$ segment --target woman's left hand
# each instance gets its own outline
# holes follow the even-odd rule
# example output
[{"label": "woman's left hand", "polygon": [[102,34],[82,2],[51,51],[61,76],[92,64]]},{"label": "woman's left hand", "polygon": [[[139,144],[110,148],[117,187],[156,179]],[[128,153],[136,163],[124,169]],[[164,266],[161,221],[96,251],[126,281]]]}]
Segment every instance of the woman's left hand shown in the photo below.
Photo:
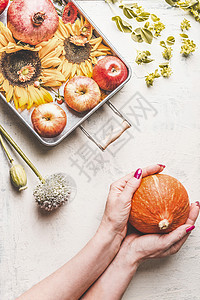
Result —
[{"label": "woman's left hand", "polygon": [[140,185],[142,178],[163,171],[165,165],[156,165],[150,166],[143,169],[139,169],[129,174],[115,182],[111,184],[109,193],[103,218],[101,223],[100,228],[105,226],[107,231],[110,228],[113,233],[119,235],[122,240],[125,237],[127,229],[127,224],[131,208],[131,201],[134,193]]}]

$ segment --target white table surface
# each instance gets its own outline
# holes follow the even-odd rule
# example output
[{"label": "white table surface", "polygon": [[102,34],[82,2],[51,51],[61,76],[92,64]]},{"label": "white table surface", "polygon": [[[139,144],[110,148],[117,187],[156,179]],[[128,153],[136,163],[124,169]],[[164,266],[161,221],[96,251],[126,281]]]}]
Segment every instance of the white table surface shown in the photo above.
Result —
[{"label": "white table surface", "polygon": [[[3,125],[44,175],[60,172],[66,172],[74,178],[77,186],[77,194],[75,200],[50,215],[44,215],[39,212],[32,196],[32,192],[37,180],[35,176],[14,152],[13,155],[17,161],[24,165],[28,175],[28,189],[21,193],[16,192],[12,187],[9,181],[9,165],[4,153],[0,150],[0,176],[1,180],[0,225],[0,300],[11,300],[62,265],[79,251],[96,231],[102,216],[110,183],[127,173],[137,168],[156,163],[163,163],[167,166],[165,172],[179,179],[186,187],[192,202],[198,200],[200,196],[200,153],[199,149],[200,119],[199,85],[200,79],[200,36],[199,32],[200,24],[196,22],[182,10],[170,8],[163,0],[139,1],[148,11],[159,16],[166,26],[161,39],[165,39],[170,35],[174,35],[176,39],[171,65],[173,69],[173,75],[168,79],[158,78],[152,88],[147,88],[144,81],[145,73],[154,71],[163,60],[161,54],[162,49],[159,45],[160,39],[153,42],[150,46],[146,44],[138,44],[132,41],[129,34],[123,34],[116,29],[115,24],[111,21],[112,13],[108,6],[102,1],[81,1],[81,5],[96,24],[130,64],[133,70],[133,75],[130,81],[117,95],[112,98],[112,102],[125,113],[133,125],[119,140],[103,153],[78,129],[55,148],[47,148],[41,145],[1,100],[0,103],[0,120]],[[190,236],[188,241],[177,255],[161,260],[155,260],[144,263],[139,269],[123,298],[127,300],[133,299],[142,300],[200,300],[199,280],[200,276],[200,237],[199,221],[195,230]],[[191,28],[187,34],[197,43],[197,51],[187,59],[183,58],[180,54],[180,23],[185,16],[191,21]],[[84,124],[88,131],[95,134],[117,119],[106,105]],[[149,49],[156,61],[143,67],[139,66],[134,62],[136,55],[136,49]],[[135,29],[137,24],[130,20]]]}]

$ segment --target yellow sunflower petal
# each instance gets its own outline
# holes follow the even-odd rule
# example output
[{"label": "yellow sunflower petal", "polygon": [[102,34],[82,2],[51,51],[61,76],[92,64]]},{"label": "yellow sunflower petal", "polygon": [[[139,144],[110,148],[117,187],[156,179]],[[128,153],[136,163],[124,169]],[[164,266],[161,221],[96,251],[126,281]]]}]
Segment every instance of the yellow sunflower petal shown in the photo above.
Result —
[{"label": "yellow sunflower petal", "polygon": [[93,65],[97,64],[98,61],[96,57],[90,57],[92,62],[92,64],[95,64]]},{"label": "yellow sunflower petal", "polygon": [[110,52],[112,50],[110,48],[101,43],[98,47],[98,50],[102,51],[106,51]]},{"label": "yellow sunflower petal", "polygon": [[59,87],[63,84],[61,82],[53,79],[49,79],[43,83],[42,84],[43,86],[52,87]]},{"label": "yellow sunflower petal", "polygon": [[36,89],[33,85],[29,85],[31,86],[28,86],[29,97],[31,96],[33,103],[37,106],[42,104],[44,103],[42,94],[37,93],[37,87]]},{"label": "yellow sunflower petal", "polygon": [[73,64],[68,62],[69,61],[64,61],[63,65],[62,72],[65,78],[66,81],[69,77],[70,77],[72,69]]},{"label": "yellow sunflower petal", "polygon": [[59,81],[64,82],[65,80],[65,79],[62,73],[57,70],[53,69],[44,69],[42,70],[43,76],[51,77],[54,80],[55,79]]},{"label": "yellow sunflower petal", "polygon": [[19,108],[23,108],[24,106],[28,105],[28,95],[26,89],[23,87],[15,86],[15,92],[14,90],[15,95],[18,100]]},{"label": "yellow sunflower petal", "polygon": [[73,28],[74,32],[76,35],[80,35],[81,26],[80,19],[79,21],[78,17],[74,24]]},{"label": "yellow sunflower petal", "polygon": [[80,65],[81,70],[85,76],[89,77],[90,73],[84,62],[83,61]]},{"label": "yellow sunflower petal", "polygon": [[8,42],[6,38],[1,34],[0,35],[0,42],[4,47],[8,45]]},{"label": "yellow sunflower petal", "polygon": [[65,24],[65,25],[70,35],[75,35],[74,30],[73,32],[72,24],[70,23],[69,23]]},{"label": "yellow sunflower petal", "polygon": [[65,39],[65,38],[62,34],[60,30],[58,29],[56,32],[56,38],[57,36],[60,40],[64,41]]},{"label": "yellow sunflower petal", "polygon": [[77,64],[73,64],[72,67],[71,71],[70,78],[73,78],[75,75],[77,71]]},{"label": "yellow sunflower petal", "polygon": [[61,54],[63,50],[63,46],[60,46],[56,47],[54,51],[51,52],[45,56],[46,60],[48,58],[52,58],[59,57]]},{"label": "yellow sunflower petal", "polygon": [[14,91],[13,98],[14,104],[17,110],[18,110],[19,106],[18,99],[15,95],[15,93]]},{"label": "yellow sunflower petal", "polygon": [[59,42],[60,41],[56,38],[52,38],[52,39],[48,41],[48,42],[45,46],[40,49],[39,54],[40,58],[42,58],[52,51],[58,46]]},{"label": "yellow sunflower petal", "polygon": [[100,45],[101,44],[101,40],[98,40],[95,45],[94,45],[92,49],[93,51],[96,50],[97,50],[97,49]]},{"label": "yellow sunflower petal", "polygon": [[84,24],[84,20],[82,15],[81,14],[80,21],[81,26],[82,28]]},{"label": "yellow sunflower petal", "polygon": [[45,57],[41,60],[42,68],[44,68],[57,67],[61,62],[62,61],[58,58],[48,58],[46,59]]},{"label": "yellow sunflower petal", "polygon": [[68,36],[70,35],[67,28],[61,18],[59,18],[59,25],[58,29],[62,35],[63,37],[64,38],[70,37]]},{"label": "yellow sunflower petal", "polygon": [[93,57],[97,57],[105,55],[104,56],[107,54],[104,52],[103,52],[96,50],[98,51],[91,52],[90,56]]},{"label": "yellow sunflower petal", "polygon": [[28,99],[28,103],[27,107],[28,111],[31,107],[32,109],[33,103],[33,95],[30,93],[29,89],[29,85],[27,88]]},{"label": "yellow sunflower petal", "polygon": [[12,34],[10,30],[5,26],[4,25],[1,21],[0,23],[0,30],[2,35],[6,38],[8,42],[13,42],[13,43],[15,42],[12,36]]},{"label": "yellow sunflower petal", "polygon": [[63,66],[64,62],[64,60],[61,60],[61,62],[57,69],[58,71],[62,71]]},{"label": "yellow sunflower petal", "polygon": [[90,76],[88,77],[92,77],[93,71],[92,63],[87,60],[86,62],[85,60],[85,63],[88,69]]},{"label": "yellow sunflower petal", "polygon": [[77,65],[77,76],[83,76],[84,75],[81,70],[79,65]]},{"label": "yellow sunflower petal", "polygon": [[51,95],[47,90],[42,87],[41,86],[40,91],[43,96],[44,101],[47,102],[53,102],[53,99]]},{"label": "yellow sunflower petal", "polygon": [[9,90],[6,94],[6,98],[7,102],[11,102],[10,101],[13,95],[13,90],[14,90],[12,85],[10,85],[9,88]]},{"label": "yellow sunflower petal", "polygon": [[[102,37],[97,37],[99,38],[92,39],[89,41],[90,45],[95,45],[93,44],[99,43],[100,44],[102,41]],[[100,43],[99,42],[100,40]]]},{"label": "yellow sunflower petal", "polygon": [[4,80],[4,77],[2,73],[0,73],[0,84],[2,84]]},{"label": "yellow sunflower petal", "polygon": [[7,93],[9,92],[9,87],[10,87],[9,83],[7,79],[5,79],[2,86],[4,91]]}]

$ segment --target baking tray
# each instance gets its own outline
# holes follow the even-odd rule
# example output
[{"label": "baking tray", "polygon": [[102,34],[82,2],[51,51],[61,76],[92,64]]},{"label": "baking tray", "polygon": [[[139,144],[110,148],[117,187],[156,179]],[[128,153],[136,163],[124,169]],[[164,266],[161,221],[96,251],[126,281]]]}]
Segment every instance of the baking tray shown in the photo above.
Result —
[{"label": "baking tray", "polygon": [[[30,130],[43,145],[48,146],[56,146],[73,131],[78,127],[83,131],[86,136],[92,140],[101,150],[105,150],[109,144],[110,144],[115,140],[127,129],[132,126],[126,119],[108,100],[112,97],[130,80],[131,76],[131,69],[129,65],[115,48],[89,17],[86,13],[79,5],[75,0],[71,0],[78,10],[80,14],[82,14],[94,28],[94,36],[97,37],[101,36],[104,44],[110,47],[112,55],[116,56],[121,59],[126,66],[128,71],[128,75],[126,80],[119,86],[114,90],[95,107],[88,112],[84,113],[78,113],[69,108],[65,103],[58,105],[63,108],[66,113],[67,117],[67,124],[65,128],[62,133],[58,136],[53,138],[43,138],[33,129],[31,119],[31,114],[34,108],[29,110],[17,111],[13,103],[7,103],[6,99],[2,93],[0,93],[0,97],[5,101],[8,106]],[[122,118],[123,122],[121,128],[113,132],[112,136],[107,137],[106,141],[102,142],[103,146],[94,140],[90,135],[81,125],[81,124],[100,108],[100,107],[106,103],[106,101],[109,106],[116,114]],[[59,88],[62,96],[65,84]],[[52,93],[53,98],[56,96]],[[5,19],[4,24],[7,23]]]}]

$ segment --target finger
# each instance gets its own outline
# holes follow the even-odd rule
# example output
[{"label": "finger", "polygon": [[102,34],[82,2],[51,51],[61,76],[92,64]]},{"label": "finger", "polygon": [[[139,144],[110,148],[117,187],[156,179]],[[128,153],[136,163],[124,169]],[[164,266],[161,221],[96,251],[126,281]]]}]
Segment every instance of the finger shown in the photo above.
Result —
[{"label": "finger", "polygon": [[162,249],[165,250],[169,249],[171,246],[178,242],[183,238],[186,236],[195,228],[193,224],[192,226],[189,224],[184,224],[173,231],[167,234],[163,235],[160,236],[161,246]]},{"label": "finger", "polygon": [[194,224],[196,221],[198,217],[199,213],[199,205],[197,201],[196,203],[192,203],[190,207],[189,217],[188,218],[186,222],[186,224],[193,225],[194,225]]},{"label": "finger", "polygon": [[133,176],[128,180],[124,188],[124,189],[121,194],[120,198],[126,202],[130,202],[134,193],[138,188],[140,185],[142,178],[142,169],[138,168],[140,169],[137,169]]},{"label": "finger", "polygon": [[189,235],[188,233],[186,236],[185,236],[180,240],[176,243],[174,244],[168,249],[161,254],[160,257],[164,257],[175,254],[177,253],[186,241],[188,239]]},{"label": "finger", "polygon": [[166,165],[155,164],[157,165],[152,165],[145,168],[143,168],[142,173],[143,173],[143,177],[144,177],[158,173],[162,172],[164,170],[165,166]]},{"label": "finger", "polygon": [[[153,165],[146,167],[142,169],[142,177],[144,177],[158,173],[163,171],[165,167],[166,166],[162,165],[156,164],[158,165]],[[123,190],[123,189],[129,180],[134,176],[135,172],[135,171],[130,173],[118,180],[113,183],[113,186],[117,187],[121,190]]]}]

